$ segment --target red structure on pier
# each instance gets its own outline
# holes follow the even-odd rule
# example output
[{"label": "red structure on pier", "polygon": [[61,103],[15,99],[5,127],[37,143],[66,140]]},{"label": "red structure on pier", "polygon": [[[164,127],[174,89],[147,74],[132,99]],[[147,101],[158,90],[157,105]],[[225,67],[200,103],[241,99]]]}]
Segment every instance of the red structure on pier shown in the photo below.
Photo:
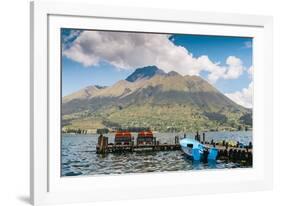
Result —
[{"label": "red structure on pier", "polygon": [[132,136],[130,132],[117,131],[115,135],[115,144],[119,145],[123,144],[125,145],[129,145],[132,141]]},{"label": "red structure on pier", "polygon": [[154,137],[152,132],[150,131],[143,131],[138,133],[137,142],[138,146],[140,144],[153,144],[153,141]]}]

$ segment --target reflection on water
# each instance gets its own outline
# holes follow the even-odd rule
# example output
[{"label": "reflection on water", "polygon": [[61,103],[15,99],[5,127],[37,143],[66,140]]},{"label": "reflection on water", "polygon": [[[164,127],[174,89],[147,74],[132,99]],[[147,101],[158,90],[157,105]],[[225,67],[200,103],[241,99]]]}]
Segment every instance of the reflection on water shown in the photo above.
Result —
[{"label": "reflection on water", "polygon": [[[210,162],[205,164],[201,162],[193,162],[184,155],[182,151],[165,151],[155,152],[151,151],[115,154],[105,154],[107,155],[96,154],[96,146],[98,138],[98,135],[84,135],[62,134],[62,163],[61,168],[62,176],[90,175],[107,174],[140,173],[151,172],[177,171],[198,170],[204,169],[236,168],[240,165],[233,163],[226,163],[222,161]],[[211,141],[212,138],[216,141],[227,140],[233,140],[238,141],[244,144],[248,144],[252,139],[252,132],[210,132],[206,133],[206,141]],[[183,136],[183,134],[159,133],[154,134],[161,143],[174,143],[174,136],[176,135]],[[114,142],[114,134],[108,134],[109,142]]]}]

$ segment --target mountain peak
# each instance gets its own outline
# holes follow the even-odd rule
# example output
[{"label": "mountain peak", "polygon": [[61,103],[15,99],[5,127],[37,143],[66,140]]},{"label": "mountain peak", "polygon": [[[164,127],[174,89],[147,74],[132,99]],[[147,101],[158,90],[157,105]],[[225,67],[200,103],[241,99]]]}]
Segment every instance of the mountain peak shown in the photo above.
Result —
[{"label": "mountain peak", "polygon": [[64,103],[77,99],[86,99],[90,98],[96,94],[99,91],[107,87],[96,85],[90,85],[73,93],[63,97],[63,103]]},{"label": "mountain peak", "polygon": [[175,71],[171,71],[166,75],[171,76],[182,76],[180,74]]},{"label": "mountain peak", "polygon": [[155,66],[147,66],[145,67],[136,69],[133,73],[126,78],[126,80],[130,82],[134,82],[138,80],[146,78],[146,79],[150,79],[152,77],[156,75],[161,75],[165,74],[165,72],[157,67]]}]

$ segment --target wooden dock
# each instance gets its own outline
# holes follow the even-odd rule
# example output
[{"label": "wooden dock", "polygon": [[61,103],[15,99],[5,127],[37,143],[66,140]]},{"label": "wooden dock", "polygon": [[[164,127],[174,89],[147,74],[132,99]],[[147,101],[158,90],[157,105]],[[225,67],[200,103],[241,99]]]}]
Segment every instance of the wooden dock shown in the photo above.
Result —
[{"label": "wooden dock", "polygon": [[149,144],[133,145],[135,144],[127,145],[122,145],[108,144],[106,148],[104,149],[102,149],[98,144],[96,148],[97,153],[105,153],[124,152],[132,152],[151,151],[170,151],[179,150],[181,149],[179,144],[158,144],[160,145],[154,144]]},{"label": "wooden dock", "polygon": [[[172,151],[181,150],[181,147],[179,143],[179,138],[175,136],[175,142],[172,144],[162,143],[161,145],[156,139],[150,144],[134,144],[134,142],[130,142],[129,144],[118,144],[108,143],[108,138],[104,136],[100,137],[97,145],[96,146],[96,153],[100,154],[117,153],[137,152],[154,151]],[[208,149],[205,155],[205,159],[207,158],[208,152],[210,149],[215,147],[218,151],[217,160],[223,160],[227,161],[243,163],[246,165],[252,165],[252,146],[243,147],[239,147],[239,143],[237,146],[229,146],[228,144],[224,144],[214,143],[212,140],[212,144],[208,142],[200,142]]]}]

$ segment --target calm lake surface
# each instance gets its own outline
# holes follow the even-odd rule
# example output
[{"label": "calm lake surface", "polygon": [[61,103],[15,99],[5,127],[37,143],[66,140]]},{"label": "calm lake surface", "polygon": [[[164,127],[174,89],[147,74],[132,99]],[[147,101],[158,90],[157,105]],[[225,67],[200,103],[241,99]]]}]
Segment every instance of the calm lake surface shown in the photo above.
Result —
[{"label": "calm lake surface", "polygon": [[[75,134],[62,134],[62,159],[61,172],[62,176],[92,175],[111,174],[137,173],[154,172],[183,171],[191,170],[212,169],[235,168],[239,168],[240,165],[233,163],[227,163],[219,160],[217,163],[212,165],[203,163],[195,164],[185,156],[182,151],[170,151],[154,152],[152,151],[127,153],[121,154],[105,154],[107,155],[96,154],[96,146],[98,139],[98,135],[92,134],[85,135]],[[240,131],[238,132],[206,132],[206,141],[211,141],[212,139],[217,142],[224,140],[233,140],[238,141],[246,145],[252,140],[252,131]],[[183,133],[155,133],[156,139],[162,143],[174,143],[175,134],[183,138]],[[109,138],[109,143],[114,142],[114,134],[106,134]],[[137,133],[133,133],[134,137],[136,137]],[[186,134],[190,135],[194,136],[194,134]]]}]

